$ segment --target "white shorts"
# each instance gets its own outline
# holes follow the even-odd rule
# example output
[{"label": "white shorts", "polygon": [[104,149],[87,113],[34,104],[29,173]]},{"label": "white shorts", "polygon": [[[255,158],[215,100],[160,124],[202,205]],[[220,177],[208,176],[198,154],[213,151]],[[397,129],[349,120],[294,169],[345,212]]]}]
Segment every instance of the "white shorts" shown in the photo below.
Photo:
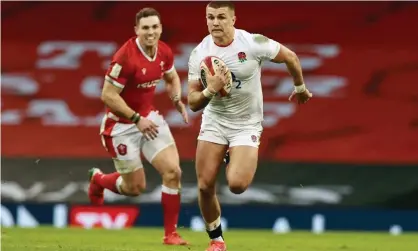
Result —
[{"label": "white shorts", "polygon": [[122,132],[119,134],[108,136],[102,135],[102,144],[112,157],[117,171],[122,174],[129,173],[143,167],[141,159],[141,151],[146,159],[151,163],[155,156],[164,149],[175,143],[168,125],[162,116],[157,111],[152,111],[146,118],[154,122],[158,127],[158,136],[153,140],[147,140],[134,124],[128,124],[116,123],[117,130]]},{"label": "white shorts", "polygon": [[250,146],[258,148],[260,143],[260,139],[263,129],[261,122],[255,124],[243,125],[238,127],[241,129],[234,129],[227,126],[218,122],[214,119],[207,116],[203,115],[202,120],[199,136],[198,135],[198,140],[206,141],[231,147],[238,146]]}]

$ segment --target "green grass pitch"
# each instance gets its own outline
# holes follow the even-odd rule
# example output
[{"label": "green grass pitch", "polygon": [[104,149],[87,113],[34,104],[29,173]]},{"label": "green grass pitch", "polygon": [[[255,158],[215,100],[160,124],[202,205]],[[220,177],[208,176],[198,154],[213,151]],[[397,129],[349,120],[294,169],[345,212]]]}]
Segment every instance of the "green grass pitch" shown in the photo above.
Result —
[{"label": "green grass pitch", "polygon": [[[183,229],[178,232],[192,243],[189,247],[176,246],[162,246],[162,230],[153,228],[136,228],[125,230],[87,230],[71,228],[65,229],[57,229],[46,227],[32,229],[10,228],[2,228],[1,241],[2,251],[34,251],[38,250],[49,251],[190,251],[204,251],[209,243],[205,232],[193,232]],[[387,233],[341,232],[329,232],[319,235],[315,235],[309,232],[294,232],[287,234],[274,234],[270,231],[252,230],[240,230],[230,229],[225,235],[229,251],[358,251],[418,251],[418,234],[404,234],[397,236],[392,236]]]}]

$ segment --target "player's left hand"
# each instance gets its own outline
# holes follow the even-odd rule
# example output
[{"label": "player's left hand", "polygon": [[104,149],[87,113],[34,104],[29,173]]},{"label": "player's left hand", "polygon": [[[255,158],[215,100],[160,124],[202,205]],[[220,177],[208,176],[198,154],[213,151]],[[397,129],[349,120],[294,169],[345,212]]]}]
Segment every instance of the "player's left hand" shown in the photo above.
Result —
[{"label": "player's left hand", "polygon": [[294,90],[290,96],[289,99],[289,101],[292,101],[294,97],[297,100],[298,104],[304,104],[309,101],[309,99],[313,96],[312,93],[311,94],[307,88],[304,92],[298,93]]},{"label": "player's left hand", "polygon": [[177,108],[178,112],[180,112],[182,116],[185,123],[188,124],[188,114],[186,108],[186,107],[183,102],[179,100],[180,101],[175,102],[176,110]]}]

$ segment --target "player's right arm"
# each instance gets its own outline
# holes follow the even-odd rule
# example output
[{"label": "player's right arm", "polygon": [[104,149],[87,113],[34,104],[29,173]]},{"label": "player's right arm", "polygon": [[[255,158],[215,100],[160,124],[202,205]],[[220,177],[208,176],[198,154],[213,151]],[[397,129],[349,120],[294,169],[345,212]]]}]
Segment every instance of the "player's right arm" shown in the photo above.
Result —
[{"label": "player's right arm", "polygon": [[203,93],[204,89],[200,81],[199,68],[199,64],[198,62],[196,49],[191,52],[188,64],[188,104],[190,108],[193,112],[197,112],[207,106],[210,101],[216,94],[214,91],[208,91],[210,90],[205,91],[205,94],[210,94],[206,96]]},{"label": "player's right arm", "polygon": [[205,108],[220,89],[222,89],[226,82],[224,71],[224,69],[219,72],[216,72],[214,76],[210,76],[212,75],[207,73],[206,78],[208,86],[204,89],[200,81],[200,73],[199,64],[196,51],[194,50],[191,54],[188,65],[188,102],[189,106],[192,111],[196,112]]},{"label": "player's right arm", "polygon": [[217,94],[213,92],[209,92],[209,94],[207,98],[203,93],[203,89],[201,84],[199,80],[190,80],[189,78],[188,85],[188,104],[190,108],[193,112],[196,112],[206,107],[212,98],[212,97],[216,95]]},{"label": "player's right arm", "polygon": [[123,89],[114,85],[110,82],[110,81],[106,80],[104,82],[104,86],[102,92],[101,99],[105,104],[107,106],[118,116],[121,117],[128,119],[132,118],[133,115],[134,117],[135,111],[130,108],[123,99],[120,95],[120,94]]},{"label": "player's right arm", "polygon": [[104,103],[115,115],[132,121],[144,135],[148,139],[154,139],[158,133],[157,126],[151,121],[145,118],[142,118],[139,113],[130,108],[120,94],[125,86],[131,73],[127,59],[128,57],[122,48],[116,53],[106,74],[101,99]]},{"label": "player's right arm", "polygon": [[102,91],[101,99],[104,103],[117,116],[122,117],[126,119],[130,119],[134,116],[136,112],[128,106],[120,95],[128,80],[130,72],[128,63],[127,62],[127,56],[123,46],[114,56],[109,68],[106,73],[104,84]]}]

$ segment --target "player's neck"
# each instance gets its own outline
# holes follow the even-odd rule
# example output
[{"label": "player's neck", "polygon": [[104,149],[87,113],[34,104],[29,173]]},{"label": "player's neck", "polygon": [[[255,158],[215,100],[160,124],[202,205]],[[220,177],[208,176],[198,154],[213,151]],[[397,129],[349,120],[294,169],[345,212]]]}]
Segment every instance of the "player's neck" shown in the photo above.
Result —
[{"label": "player's neck", "polygon": [[216,45],[221,47],[225,47],[230,45],[233,42],[235,34],[235,29],[233,29],[229,32],[224,34],[226,35],[222,37],[213,37],[213,40]]},{"label": "player's neck", "polygon": [[157,47],[155,46],[146,46],[141,43],[141,41],[139,41],[139,45],[142,49],[144,53],[145,53],[151,58],[153,58],[155,56],[156,50]]}]

